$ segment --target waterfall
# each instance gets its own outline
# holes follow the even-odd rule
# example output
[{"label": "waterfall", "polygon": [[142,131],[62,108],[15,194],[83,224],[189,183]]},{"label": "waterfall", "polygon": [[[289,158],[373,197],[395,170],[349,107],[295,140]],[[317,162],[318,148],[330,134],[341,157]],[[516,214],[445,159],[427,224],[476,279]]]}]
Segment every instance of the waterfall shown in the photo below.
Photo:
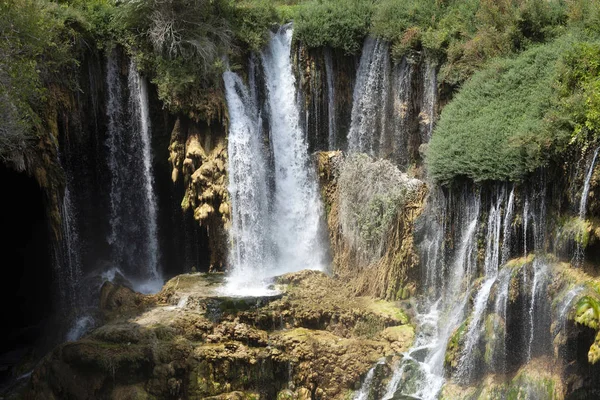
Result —
[{"label": "waterfall", "polygon": [[423,267],[425,287],[430,291],[429,296],[437,297],[443,289],[445,264],[443,255],[444,237],[447,205],[447,200],[442,190],[437,188],[428,199],[426,209],[423,214],[424,220],[419,222],[421,226],[420,229],[426,229],[425,234],[420,244],[422,256],[421,264]]},{"label": "waterfall", "polygon": [[79,284],[82,277],[81,261],[80,256],[80,243],[75,221],[76,216],[70,193],[68,179],[60,208],[61,226],[62,236],[58,245],[56,257],[56,264],[58,268],[58,282],[61,298],[65,306],[72,308],[76,308],[80,306]]},{"label": "waterfall", "polygon": [[526,197],[524,204],[523,217],[523,245],[524,257],[527,257],[527,233],[528,229],[529,213],[529,199]]},{"label": "waterfall", "polygon": [[435,108],[437,100],[437,78],[436,65],[430,62],[426,62],[423,78],[423,83],[424,89],[420,116],[421,124],[424,125],[424,134],[422,138],[423,142],[427,142],[431,139],[435,118]]},{"label": "waterfall", "polygon": [[249,91],[238,76],[231,72],[225,72],[224,79],[230,121],[228,141],[229,181],[229,190],[232,207],[232,226],[230,232],[233,244],[230,255],[230,261],[233,266],[232,282],[252,278],[262,279],[270,262],[267,245],[269,218],[269,207],[267,191],[267,165],[262,146],[257,112],[252,93],[256,93],[255,82],[251,81],[252,89]]},{"label": "waterfall", "polygon": [[[393,101],[391,114],[385,108],[385,102],[382,111],[382,117],[391,121],[387,123],[382,122],[379,145],[379,157],[390,157],[401,164],[408,163],[410,158],[408,153],[410,124],[413,118],[412,101],[413,94],[412,90],[412,81],[414,65],[404,57],[400,63],[394,66],[393,71],[392,87]],[[392,134],[390,136],[387,130],[391,130]]]},{"label": "waterfall", "polygon": [[591,164],[586,175],[586,179],[585,180],[579,207],[579,216],[581,219],[585,219],[587,208],[587,202],[590,186],[591,178],[592,178],[596,161],[600,147],[598,147],[594,152]]},{"label": "waterfall", "polygon": [[385,135],[385,129],[388,93],[390,86],[390,71],[389,46],[384,40],[369,38],[365,40],[359,66],[354,90],[351,117],[351,124],[348,136],[349,151],[354,153],[361,152],[374,156],[378,155],[379,145],[375,139]]},{"label": "waterfall", "polygon": [[159,249],[157,231],[157,208],[154,187],[152,165],[149,109],[146,82],[139,74],[133,60],[129,65],[127,86],[128,102],[125,102],[125,89],[121,82],[118,57],[113,54],[107,59],[107,80],[108,102],[107,107],[108,129],[107,135],[108,163],[111,177],[110,194],[110,233],[107,239],[111,249],[111,259],[113,266],[123,269],[131,279],[137,291],[150,292],[159,290],[162,284],[158,263],[159,257]]},{"label": "waterfall", "polygon": [[467,329],[466,339],[459,363],[457,374],[458,379],[462,381],[469,381],[476,365],[473,358],[474,351],[479,342],[481,336],[482,324],[485,314],[485,310],[492,286],[496,282],[496,277],[490,277],[481,286],[475,298],[473,311],[471,315],[471,319]]},{"label": "waterfall", "polygon": [[492,204],[489,212],[486,239],[486,247],[484,269],[484,275],[485,281],[481,286],[476,296],[470,322],[467,328],[466,339],[459,363],[457,375],[460,380],[469,381],[476,367],[474,357],[474,349],[477,345],[481,337],[482,323],[485,316],[484,312],[489,298],[491,289],[496,280],[498,274],[500,243],[501,213],[501,207],[504,197],[504,193],[498,193],[496,204]]},{"label": "waterfall", "polygon": [[[224,76],[231,123],[229,145],[230,192],[232,199],[232,271],[226,291],[238,294],[244,291],[251,293],[264,291],[264,279],[280,274],[305,269],[324,269],[326,251],[322,244],[322,210],[316,178],[308,152],[307,142],[302,128],[290,55],[291,50],[292,30],[290,25],[286,25],[273,34],[267,48],[261,56],[267,95],[267,116],[270,128],[269,136],[273,161],[268,163],[261,148],[262,137],[256,105],[249,94],[258,92],[256,88],[246,89],[240,79],[229,71]],[[273,185],[267,182],[272,175]]]},{"label": "waterfall", "polygon": [[584,291],[584,285],[577,285],[568,291],[565,295],[558,308],[558,312],[557,319],[558,323],[557,325],[558,329],[556,330],[555,334],[565,331],[568,318],[572,303],[577,297],[580,293]]},{"label": "waterfall", "polygon": [[512,225],[514,210],[514,187],[510,193],[506,209],[504,218],[503,235],[502,252],[501,263],[503,265],[507,262],[510,256],[512,233]]},{"label": "waterfall", "polygon": [[[465,193],[458,206],[461,213],[461,229],[459,245],[449,272],[449,281],[440,295],[434,292],[424,305],[426,312],[417,316],[418,326],[418,333],[414,345],[404,357],[391,380],[384,399],[390,399],[399,396],[408,396],[427,400],[437,398],[444,382],[444,360],[448,342],[452,333],[464,320],[465,310],[469,295],[472,280],[476,271],[477,229],[480,212],[480,193]],[[417,374],[417,388],[409,384],[412,374]],[[438,229],[433,225],[431,229]]]},{"label": "waterfall", "polygon": [[[540,313],[537,308],[539,303],[543,301],[547,288],[548,269],[547,265],[536,258],[533,263],[534,274],[531,292],[530,308],[528,313],[530,329],[527,351],[527,361],[530,361],[532,357],[534,349],[534,339],[536,336],[536,330],[540,335],[543,331],[539,327],[536,329],[542,321],[543,313]],[[538,349],[544,347],[539,345],[542,341],[539,337],[537,341]]]},{"label": "waterfall", "polygon": [[362,385],[360,390],[354,395],[354,400],[369,400],[369,396],[371,388],[377,367],[385,362],[381,361],[369,370]]},{"label": "waterfall", "polygon": [[335,86],[334,81],[335,77],[333,67],[333,60],[330,47],[327,47],[325,51],[325,65],[327,86],[328,106],[328,116],[329,120],[328,125],[328,150],[335,150],[337,145],[337,126],[336,121],[335,98]]},{"label": "waterfall", "polygon": [[262,55],[267,88],[271,127],[270,135],[273,147],[275,175],[275,201],[273,215],[275,225],[272,233],[279,257],[278,264],[285,271],[305,269],[323,269],[324,252],[320,238],[322,210],[315,173],[311,165],[304,136],[300,127],[299,112],[295,99],[295,82],[290,59],[292,32],[291,26],[286,25],[273,35],[268,47]]},{"label": "waterfall", "polygon": [[496,300],[494,306],[494,312],[496,313],[497,317],[494,322],[494,335],[500,330],[500,321],[503,321],[504,325],[502,328],[502,335],[499,337],[494,336],[495,340],[493,344],[494,353],[493,354],[493,360],[495,364],[494,371],[503,373],[506,372],[507,359],[506,346],[506,324],[508,313],[508,302],[511,278],[512,278],[511,269],[505,268],[499,273],[496,295]]}]

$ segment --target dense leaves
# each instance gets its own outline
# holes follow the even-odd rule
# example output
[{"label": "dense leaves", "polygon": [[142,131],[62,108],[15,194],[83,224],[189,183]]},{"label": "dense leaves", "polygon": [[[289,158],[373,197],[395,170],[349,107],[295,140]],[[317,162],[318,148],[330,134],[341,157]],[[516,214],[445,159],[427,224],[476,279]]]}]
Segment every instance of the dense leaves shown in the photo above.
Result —
[{"label": "dense leaves", "polygon": [[296,37],[310,47],[318,47],[327,46],[342,49],[348,54],[355,54],[361,49],[363,40],[368,33],[373,10],[371,1],[365,0],[332,0],[326,1],[312,0],[304,3],[298,8],[295,18]]},{"label": "dense leaves", "polygon": [[519,180],[528,173],[545,164],[553,157],[559,155],[574,143],[581,145],[597,139],[600,125],[599,68],[600,44],[589,39],[580,42],[579,35],[566,35],[551,43],[535,47],[516,57],[496,61],[469,80],[443,111],[429,147],[427,161],[432,176],[439,181],[446,183],[457,177],[467,177],[476,181],[489,180]]},{"label": "dense leaves", "polygon": [[0,2],[0,161],[22,164],[23,155],[35,141],[42,128],[42,120],[40,116],[45,104],[51,101],[59,101],[48,88],[58,84],[76,90],[76,84],[71,74],[77,67],[75,50],[82,39],[81,33],[85,32],[86,26],[80,15],[69,8],[55,4],[33,0],[13,0]]}]

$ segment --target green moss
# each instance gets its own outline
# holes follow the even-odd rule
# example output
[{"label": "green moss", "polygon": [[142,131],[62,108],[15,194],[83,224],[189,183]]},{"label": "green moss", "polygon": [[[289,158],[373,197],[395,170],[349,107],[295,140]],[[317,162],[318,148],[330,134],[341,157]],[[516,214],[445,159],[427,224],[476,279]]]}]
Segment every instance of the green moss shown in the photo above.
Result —
[{"label": "green moss", "polygon": [[450,338],[447,348],[445,356],[445,366],[454,369],[458,366],[458,364],[460,357],[460,353],[465,334],[466,334],[469,320],[467,319],[455,330]]},{"label": "green moss", "polygon": [[387,317],[392,319],[396,321],[400,324],[408,324],[409,319],[405,312],[400,308],[393,302],[382,300],[371,300],[370,298],[368,304],[366,305],[368,309],[379,315]]}]

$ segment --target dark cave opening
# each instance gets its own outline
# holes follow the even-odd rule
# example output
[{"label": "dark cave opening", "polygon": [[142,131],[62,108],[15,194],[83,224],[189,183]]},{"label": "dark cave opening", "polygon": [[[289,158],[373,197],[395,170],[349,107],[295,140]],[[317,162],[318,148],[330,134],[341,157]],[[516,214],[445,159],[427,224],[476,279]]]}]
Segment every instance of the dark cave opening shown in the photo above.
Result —
[{"label": "dark cave opening", "polygon": [[44,348],[47,341],[45,333],[51,320],[54,303],[52,258],[47,218],[43,192],[33,178],[0,165],[0,180],[6,189],[0,197],[0,225],[3,231],[3,238],[0,242],[0,251],[2,255],[3,277],[0,281],[0,299],[2,306],[2,322],[0,346],[0,386],[16,374],[15,366],[27,359],[35,357],[35,349]]}]

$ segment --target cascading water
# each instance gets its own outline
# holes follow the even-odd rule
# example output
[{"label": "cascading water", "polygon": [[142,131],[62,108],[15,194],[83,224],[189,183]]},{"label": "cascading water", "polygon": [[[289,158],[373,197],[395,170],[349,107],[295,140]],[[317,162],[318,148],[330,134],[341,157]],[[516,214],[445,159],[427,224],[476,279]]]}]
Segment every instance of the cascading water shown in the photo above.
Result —
[{"label": "cascading water", "polygon": [[444,360],[448,341],[453,331],[464,319],[465,309],[472,280],[476,271],[476,245],[477,228],[480,212],[480,193],[465,193],[460,209],[465,211],[461,219],[461,227],[460,244],[455,255],[449,275],[450,280],[444,289],[442,295],[430,298],[423,306],[428,309],[427,313],[418,315],[418,334],[413,347],[407,352],[391,380],[384,399],[391,399],[395,396],[410,396],[426,400],[437,398],[444,382]]},{"label": "cascading water", "polygon": [[364,44],[354,90],[350,129],[348,135],[348,141],[349,151],[353,153],[366,153],[372,156],[378,155],[379,147],[378,139],[384,135],[388,104],[388,91],[390,87],[390,71],[391,65],[389,57],[389,45],[383,40],[367,38]]},{"label": "cascading water", "polygon": [[[261,56],[267,95],[269,131],[273,161],[272,162],[274,185],[267,185],[263,167],[271,165],[265,161],[260,150],[261,137],[256,108],[239,78],[229,72],[224,76],[230,113],[231,129],[229,145],[230,189],[233,201],[232,228],[233,249],[232,272],[227,290],[238,295],[242,291],[254,293],[264,291],[264,279],[280,274],[305,269],[323,269],[325,265],[325,250],[322,245],[322,209],[315,174],[311,165],[304,133],[300,125],[300,112],[296,99],[296,91],[290,56],[291,48],[292,30],[290,25],[286,25],[273,35],[268,47]],[[244,144],[256,147],[259,151],[248,151]],[[271,210],[268,220],[265,213]]]},{"label": "cascading water", "polygon": [[505,264],[508,260],[510,255],[512,235],[512,226],[514,210],[514,187],[510,192],[504,218],[502,250],[501,261],[501,265]]},{"label": "cascading water", "polygon": [[587,208],[587,202],[590,186],[591,178],[592,178],[598,154],[600,147],[598,147],[594,152],[592,160],[587,172],[586,177],[584,184],[580,201],[579,212],[579,216],[581,219],[585,219]]},{"label": "cascading water", "polygon": [[229,173],[229,189],[232,206],[232,227],[230,232],[233,243],[230,259],[233,265],[233,271],[230,279],[234,282],[247,282],[257,278],[258,282],[251,282],[249,286],[256,286],[264,277],[272,262],[268,244],[269,210],[267,176],[267,165],[258,125],[257,109],[251,94],[257,92],[254,88],[249,91],[238,76],[232,72],[225,72],[224,79],[230,120],[228,145]]},{"label": "cascading water", "polygon": [[335,77],[333,67],[333,59],[330,48],[325,49],[325,64],[327,87],[328,109],[328,150],[335,150],[337,146],[337,127],[336,120],[335,97],[335,86],[334,81]]},{"label": "cascading water", "polygon": [[493,328],[494,336],[492,345],[493,350],[494,370],[496,372],[505,373],[507,364],[506,341],[506,324],[508,313],[508,304],[510,285],[512,274],[510,268],[504,268],[500,273],[498,277],[498,282],[496,292],[496,298],[494,306],[494,311],[496,315]]},{"label": "cascading water", "polygon": [[268,47],[262,55],[267,90],[271,128],[270,136],[273,148],[275,174],[275,188],[273,216],[274,221],[272,233],[276,246],[279,267],[284,271],[290,271],[304,269],[322,269],[324,265],[324,250],[321,245],[322,208],[315,174],[308,156],[308,150],[299,121],[299,111],[295,99],[295,79],[293,74],[290,56],[293,31],[290,25],[286,25],[273,35]]},{"label": "cascading water", "polygon": [[119,72],[119,61],[114,54],[107,59],[107,78],[108,100],[107,108],[108,126],[107,140],[108,154],[108,163],[111,175],[110,198],[110,233],[108,239],[111,250],[111,263],[127,272],[137,290],[148,293],[159,290],[162,284],[158,263],[159,259],[159,249],[157,233],[157,208],[153,185],[149,110],[147,88],[144,80],[139,74],[133,60],[129,65],[127,90],[129,94],[129,102],[125,103],[125,95]]},{"label": "cascading water", "polygon": [[423,142],[429,142],[432,135],[435,118],[435,109],[437,101],[437,69],[436,65],[428,61],[425,65],[425,70],[423,75],[424,85],[424,90],[420,116],[421,123],[423,126]]},{"label": "cascading water", "polygon": [[79,236],[76,227],[74,209],[68,184],[66,185],[64,194],[61,206],[60,213],[62,225],[62,235],[60,247],[60,251],[61,255],[58,261],[59,267],[59,289],[64,302],[71,307],[77,307],[80,305],[79,298],[79,285],[82,275],[81,265]]},{"label": "cascading water", "polygon": [[470,380],[476,367],[475,361],[473,358],[474,350],[480,340],[482,323],[485,316],[484,312],[489,298],[492,286],[496,281],[498,273],[500,245],[500,236],[502,216],[501,209],[502,202],[504,198],[504,194],[497,195],[497,203],[492,205],[489,213],[486,240],[486,248],[484,268],[484,280],[475,298],[473,310],[467,330],[465,343],[458,366],[457,377],[461,380],[466,381]]},{"label": "cascading water", "polygon": [[369,396],[373,382],[376,370],[379,365],[383,364],[383,361],[381,361],[369,370],[362,385],[360,390],[358,391],[354,397],[354,400],[369,400]]},{"label": "cascading water", "polygon": [[[379,157],[390,157],[398,162],[403,164],[407,162],[409,158],[407,150],[409,146],[409,134],[411,121],[413,117],[411,103],[414,94],[412,90],[412,82],[414,65],[404,57],[400,63],[394,66],[392,73],[392,112],[388,113],[385,107],[382,111],[382,119],[379,143]],[[387,131],[391,130],[391,134]]]},{"label": "cascading water", "polygon": [[569,312],[571,311],[573,302],[584,290],[584,285],[577,285],[568,291],[564,296],[557,310],[558,311],[557,320],[558,321],[557,328],[555,334],[565,331]]},{"label": "cascading water", "polygon": [[[585,220],[587,211],[587,203],[590,187],[591,179],[593,175],[598,154],[600,147],[598,147],[594,152],[591,163],[588,169],[585,179],[579,206],[579,211],[578,215],[581,220]],[[582,266],[584,259],[584,249],[582,245],[580,240],[576,240],[574,253],[572,262],[575,266],[580,267]]]}]

